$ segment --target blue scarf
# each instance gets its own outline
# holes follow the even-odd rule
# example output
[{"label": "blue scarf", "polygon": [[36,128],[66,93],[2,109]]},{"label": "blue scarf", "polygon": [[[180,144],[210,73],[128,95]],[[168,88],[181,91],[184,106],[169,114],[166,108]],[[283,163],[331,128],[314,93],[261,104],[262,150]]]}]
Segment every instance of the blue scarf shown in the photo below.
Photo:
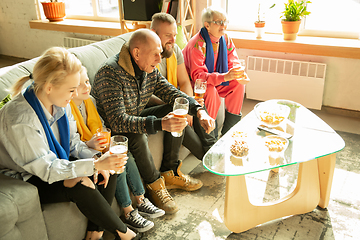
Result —
[{"label": "blue scarf", "polygon": [[50,150],[56,154],[59,159],[69,159],[70,139],[70,135],[69,124],[66,112],[64,114],[58,121],[58,127],[61,141],[61,145],[59,144],[52,131],[49,124],[41,105],[33,90],[32,85],[31,85],[25,90],[24,96],[27,101],[32,107],[36,113],[42,125],[46,135]]},{"label": "blue scarf", "polygon": [[[207,68],[209,73],[213,73],[214,71],[214,53],[210,37],[206,28],[204,26],[200,31],[200,35],[202,36],[205,41],[206,45],[206,53],[205,64]],[[228,71],[228,64],[227,51],[225,39],[222,35],[219,41],[219,50],[217,62],[216,67],[216,72],[223,73],[229,72]],[[225,86],[228,86],[230,82],[223,82],[219,85]]]}]

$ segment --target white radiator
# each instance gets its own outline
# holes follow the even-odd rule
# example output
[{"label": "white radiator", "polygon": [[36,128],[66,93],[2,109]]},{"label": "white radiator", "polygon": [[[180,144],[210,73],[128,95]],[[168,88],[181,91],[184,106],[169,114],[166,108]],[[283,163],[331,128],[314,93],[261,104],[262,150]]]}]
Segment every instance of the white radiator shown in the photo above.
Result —
[{"label": "white radiator", "polygon": [[64,47],[66,48],[70,48],[84,46],[93,43],[97,42],[97,41],[82,39],[78,38],[64,37]]},{"label": "white radiator", "polygon": [[285,99],[297,102],[308,108],[317,109],[321,110],[326,69],[326,64],[320,63],[297,61],[280,59],[268,58],[249,56],[247,60],[247,70],[250,80],[246,87],[246,97],[250,99],[260,100],[263,101],[271,99]]}]

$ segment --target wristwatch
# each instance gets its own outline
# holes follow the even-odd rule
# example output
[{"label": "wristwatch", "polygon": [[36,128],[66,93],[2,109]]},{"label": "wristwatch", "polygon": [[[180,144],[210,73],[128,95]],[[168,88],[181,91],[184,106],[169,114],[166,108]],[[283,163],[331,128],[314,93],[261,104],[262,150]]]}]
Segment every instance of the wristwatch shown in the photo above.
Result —
[{"label": "wristwatch", "polygon": [[97,153],[92,157],[95,159],[96,160],[102,156],[102,154],[103,153],[99,152]]},{"label": "wristwatch", "polygon": [[205,110],[202,106],[198,106],[196,109],[196,113],[197,112],[200,110]]},{"label": "wristwatch", "polygon": [[94,162],[93,167],[94,173],[98,174],[97,173],[98,171],[95,166],[95,161],[101,157],[102,153],[100,152],[96,153],[93,157],[94,159],[93,164]]}]

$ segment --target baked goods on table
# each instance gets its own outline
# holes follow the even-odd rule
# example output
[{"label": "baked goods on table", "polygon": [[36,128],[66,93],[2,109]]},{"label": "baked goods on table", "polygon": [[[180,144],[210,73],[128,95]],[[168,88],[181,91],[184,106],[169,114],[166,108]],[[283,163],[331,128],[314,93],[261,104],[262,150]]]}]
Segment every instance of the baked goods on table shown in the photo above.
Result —
[{"label": "baked goods on table", "polygon": [[267,102],[261,102],[255,105],[254,109],[257,117],[262,123],[270,127],[275,127],[282,123],[285,119],[287,119],[290,113],[290,109],[287,105],[278,104],[275,102],[269,101],[265,101]]},{"label": "baked goods on table", "polygon": [[266,124],[271,125],[278,125],[286,118],[280,114],[276,112],[263,111],[259,111],[259,114],[260,120]]},{"label": "baked goods on table", "polygon": [[232,137],[235,138],[246,138],[247,137],[247,133],[241,132],[243,131],[235,131],[232,133]]},{"label": "baked goods on table", "polygon": [[249,148],[247,142],[242,139],[235,139],[233,143],[230,148],[231,153],[236,157],[244,157],[248,155]]},{"label": "baked goods on table", "polygon": [[268,151],[275,152],[281,152],[284,150],[288,143],[286,139],[278,136],[269,136],[265,138],[265,146],[270,150]]}]

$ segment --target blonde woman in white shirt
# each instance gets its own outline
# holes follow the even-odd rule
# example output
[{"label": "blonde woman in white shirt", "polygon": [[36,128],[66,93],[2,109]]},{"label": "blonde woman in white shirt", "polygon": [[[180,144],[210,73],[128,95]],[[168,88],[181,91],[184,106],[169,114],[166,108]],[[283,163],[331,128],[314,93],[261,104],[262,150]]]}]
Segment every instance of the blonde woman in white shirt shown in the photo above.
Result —
[{"label": "blonde woman in white shirt", "polygon": [[[49,203],[73,201],[84,215],[89,219],[87,239],[100,239],[101,237],[98,233],[105,229],[114,234],[117,239],[138,239],[139,237],[123,223],[113,211],[109,204],[96,188],[92,176],[96,170],[107,177],[110,170],[123,170],[127,159],[126,155],[119,155],[115,154],[97,160],[94,156],[99,152],[89,148],[80,139],[76,129],[76,123],[73,118],[69,104],[72,98],[77,95],[77,87],[79,87],[81,63],[78,59],[64,48],[54,47],[46,51],[35,64],[33,74],[33,82],[24,92],[20,92],[24,84],[28,81],[29,77],[21,78],[13,87],[13,99],[0,110],[0,132],[1,136],[0,143],[0,173],[21,179],[37,186],[41,203]],[[78,160],[73,161],[68,160],[70,155]]]}]

